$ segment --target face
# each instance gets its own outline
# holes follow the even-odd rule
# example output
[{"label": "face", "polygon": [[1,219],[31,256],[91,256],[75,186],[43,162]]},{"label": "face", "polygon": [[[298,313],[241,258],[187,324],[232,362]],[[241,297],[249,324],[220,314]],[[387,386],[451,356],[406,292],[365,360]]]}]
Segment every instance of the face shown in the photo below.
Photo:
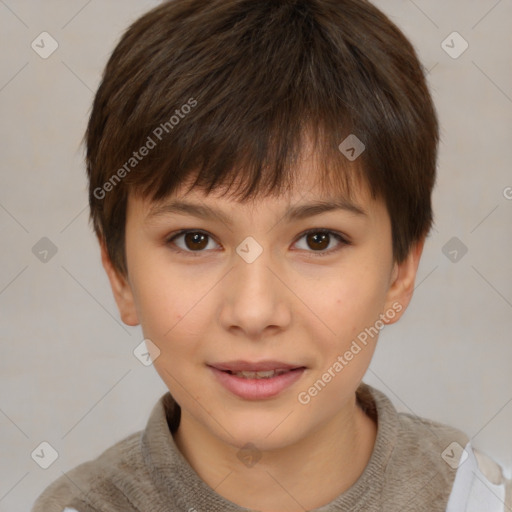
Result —
[{"label": "face", "polygon": [[[397,320],[409,302],[422,244],[401,265],[393,262],[390,219],[383,201],[373,200],[363,186],[354,192],[352,200],[323,192],[311,178],[313,169],[305,161],[300,169],[296,189],[287,196],[240,203],[212,192],[209,196],[195,189],[187,195],[176,194],[157,204],[130,196],[127,212],[126,231],[127,276],[122,276],[114,270],[103,249],[103,259],[123,320],[130,325],[142,324],[144,336],[157,346],[161,354],[154,360],[155,368],[182,409],[181,429],[189,425],[218,440],[238,448],[250,442],[262,449],[275,449],[297,442],[353,410],[354,394],[370,362],[381,327]],[[327,208],[310,205],[334,203]]]}]

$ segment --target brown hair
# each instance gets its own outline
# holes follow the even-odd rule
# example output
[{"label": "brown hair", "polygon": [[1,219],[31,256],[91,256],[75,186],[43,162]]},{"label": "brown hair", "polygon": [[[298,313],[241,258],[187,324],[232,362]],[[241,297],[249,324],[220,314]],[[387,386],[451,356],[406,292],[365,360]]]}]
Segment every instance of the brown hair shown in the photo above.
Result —
[{"label": "brown hair", "polygon": [[[123,35],[108,62],[94,101],[86,135],[91,218],[98,236],[105,241],[110,258],[119,271],[126,272],[124,245],[127,198],[131,192],[156,200],[165,198],[190,178],[197,177],[189,190],[198,186],[208,193],[216,187],[237,183],[241,185],[233,196],[242,201],[260,194],[279,194],[284,188],[293,186],[294,164],[302,154],[306,136],[312,136],[314,153],[321,163],[321,182],[349,190],[348,184],[355,178],[364,180],[373,195],[384,199],[391,219],[394,259],[400,262],[406,257],[412,245],[428,233],[432,222],[431,194],[435,179],[438,141],[438,120],[421,65],[410,42],[386,16],[366,0],[173,0],[164,3],[137,20]],[[365,150],[353,164],[337,147],[352,133],[365,144]]]}]

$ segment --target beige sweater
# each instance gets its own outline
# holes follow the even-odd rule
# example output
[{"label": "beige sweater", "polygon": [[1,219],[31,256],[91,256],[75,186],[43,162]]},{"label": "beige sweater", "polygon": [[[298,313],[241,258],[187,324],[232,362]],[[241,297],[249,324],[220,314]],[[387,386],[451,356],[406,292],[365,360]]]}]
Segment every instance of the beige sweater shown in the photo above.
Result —
[{"label": "beige sweater", "polygon": [[[39,497],[31,512],[63,512],[66,507],[79,512],[239,512],[247,510],[223,498],[203,482],[177,449],[172,434],[177,429],[180,419],[180,409],[168,392],[159,399],[153,410],[144,431],[133,434],[109,448],[95,459],[84,463],[71,470],[50,485]],[[378,428],[374,449],[369,462],[363,473],[353,486],[330,503],[314,512],[348,511],[352,512],[445,511],[453,488],[463,447],[468,447],[468,438],[465,434],[453,428],[405,413],[398,413],[388,398],[382,392],[362,383],[357,392],[358,400],[366,412],[377,420]],[[451,510],[466,511],[466,492],[461,474],[458,492],[462,497],[453,496]],[[483,508],[481,512],[506,511],[504,493],[495,505]],[[487,459],[496,480],[501,478],[501,489],[506,487],[499,467]],[[460,468],[466,467],[466,482],[471,475],[469,461],[461,464]],[[471,460],[475,460],[471,450]]]}]

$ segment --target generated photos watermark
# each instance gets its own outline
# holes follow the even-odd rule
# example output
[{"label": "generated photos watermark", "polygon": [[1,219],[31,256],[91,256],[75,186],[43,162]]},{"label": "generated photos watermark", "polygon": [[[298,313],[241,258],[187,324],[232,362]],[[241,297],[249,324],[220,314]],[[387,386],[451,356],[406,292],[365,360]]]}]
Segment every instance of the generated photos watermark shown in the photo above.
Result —
[{"label": "generated photos watermark", "polygon": [[131,157],[100,187],[96,187],[93,192],[94,197],[99,200],[104,199],[107,193],[111,191],[153,150],[164,137],[165,135],[170,133],[192,110],[199,103],[192,96],[187,102],[180,107],[180,109],[176,109],[174,114],[166,121],[157,126],[147,138],[145,143],[140,147],[138,151],[134,151]]},{"label": "generated photos watermark", "polygon": [[399,302],[395,302],[385,313],[381,313],[378,320],[371,326],[366,328],[357,335],[356,339],[353,340],[348,350],[338,357],[328,369],[308,389],[299,393],[297,397],[298,401],[303,405],[309,404],[312,398],[318,395],[326,386],[334,378],[361,352],[363,348],[367,346],[368,342],[377,336],[386,324],[384,320],[393,320],[397,314],[403,310],[403,306]]}]

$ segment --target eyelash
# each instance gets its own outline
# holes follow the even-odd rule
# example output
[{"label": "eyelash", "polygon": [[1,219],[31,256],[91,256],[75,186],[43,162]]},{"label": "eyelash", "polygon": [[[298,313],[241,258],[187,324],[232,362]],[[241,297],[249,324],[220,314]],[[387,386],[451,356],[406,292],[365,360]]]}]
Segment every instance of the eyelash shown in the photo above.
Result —
[{"label": "eyelash", "polygon": [[[336,248],[328,250],[318,251],[305,251],[311,253],[315,257],[323,257],[334,253],[340,250],[345,246],[350,245],[350,242],[343,236],[337,232],[325,229],[310,229],[299,236],[295,243],[310,234],[327,234],[332,236],[341,243]],[[206,235],[208,237],[213,238],[210,234],[201,230],[188,229],[186,230],[182,230],[169,236],[166,241],[166,244],[170,246],[175,245],[170,249],[175,252],[189,254],[194,257],[199,257],[202,253],[209,252],[205,250],[197,251],[184,250],[176,247],[174,240],[183,235],[191,233]]]}]

